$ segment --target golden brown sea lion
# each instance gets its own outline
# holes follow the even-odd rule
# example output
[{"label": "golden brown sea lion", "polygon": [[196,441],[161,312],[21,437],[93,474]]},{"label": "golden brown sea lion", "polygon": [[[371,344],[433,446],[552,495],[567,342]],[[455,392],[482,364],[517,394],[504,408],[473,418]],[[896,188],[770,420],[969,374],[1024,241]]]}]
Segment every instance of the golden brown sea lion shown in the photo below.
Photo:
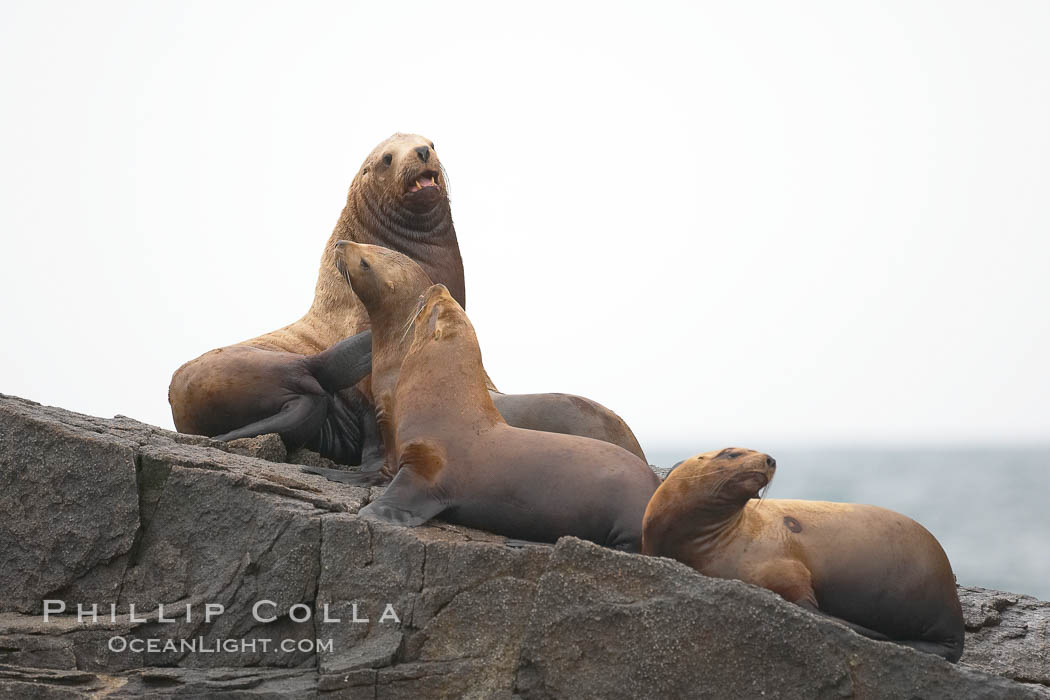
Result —
[{"label": "golden brown sea lion", "polygon": [[[396,443],[391,417],[395,414],[394,399],[398,376],[406,353],[412,340],[407,328],[418,309],[419,296],[433,285],[426,273],[413,260],[395,251],[377,246],[341,241],[337,244],[343,253],[336,265],[368,311],[372,327],[372,369],[371,382],[380,434],[385,447],[385,458],[380,473],[367,477],[360,473],[312,468],[306,470],[346,484],[384,483],[394,476],[397,468]],[[493,403],[509,425],[526,429],[579,435],[617,444],[644,460],[644,454],[627,424],[613,412],[591,400],[566,394],[540,394],[508,395],[489,390]],[[486,385],[491,388],[492,384],[482,367]]]},{"label": "golden brown sea lion", "polygon": [[[463,267],[451,215],[443,169],[432,142],[419,135],[396,134],[379,144],[367,157],[352,182],[343,212],[323,251],[312,307],[301,319],[278,330],[229,347],[211,351],[181,366],[173,375],[168,394],[177,430],[228,439],[278,431],[291,445],[304,444],[336,460],[350,464],[359,463],[371,415],[367,386],[335,392],[316,379],[313,365],[304,365],[302,356],[315,355],[368,328],[368,314],[335,267],[337,241],[348,240],[384,246],[399,251],[415,260],[432,279],[446,284],[460,304],[465,303]],[[347,353],[362,346],[357,341],[332,360],[336,365],[353,371],[340,371],[337,385],[352,376],[361,363]]]},{"label": "golden brown sea lion", "polygon": [[640,550],[642,514],[659,481],[651,470],[640,458],[613,444],[579,436],[531,431],[508,426],[497,410],[488,391],[477,337],[466,315],[443,285],[434,285],[422,297],[407,333],[412,337],[398,376],[390,421],[396,449],[397,473],[383,495],[360,511],[361,515],[413,527],[441,514],[448,521],[522,539],[550,543],[567,534],[626,551]]},{"label": "golden brown sea lion", "polygon": [[951,566],[937,540],[923,526],[898,513],[869,505],[781,499],[754,500],[773,477],[776,462],[766,454],[738,448],[729,448],[688,458],[673,469],[651,499],[644,517],[643,553],[677,559],[708,576],[737,579],[773,590],[789,601],[839,621],[869,638],[892,641],[957,662],[963,650],[964,624]]}]

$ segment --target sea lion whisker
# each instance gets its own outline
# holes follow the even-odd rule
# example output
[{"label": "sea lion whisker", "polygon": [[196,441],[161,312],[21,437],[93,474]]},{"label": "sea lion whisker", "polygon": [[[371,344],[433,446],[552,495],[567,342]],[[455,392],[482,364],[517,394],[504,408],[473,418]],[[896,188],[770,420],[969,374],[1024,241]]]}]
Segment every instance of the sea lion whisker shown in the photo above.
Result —
[{"label": "sea lion whisker", "polygon": [[734,474],[727,474],[712,487],[710,489],[711,494],[718,494],[732,478]]},{"label": "sea lion whisker", "polygon": [[705,478],[731,471],[735,470],[735,466],[727,466],[708,470],[700,474],[678,476],[677,479],[688,480]]},{"label": "sea lion whisker", "polygon": [[[767,476],[765,471],[758,469],[751,469],[749,470],[744,470],[737,473],[747,476],[748,475],[760,475],[766,478],[766,483],[760,488],[765,489],[769,484],[771,480]],[[728,481],[730,477],[728,477],[722,482]]]},{"label": "sea lion whisker", "polygon": [[763,502],[766,498],[770,489],[772,481],[770,480],[762,488],[759,492],[759,496],[758,501],[755,505],[756,508],[762,505]]},{"label": "sea lion whisker", "polygon": [[399,343],[403,343],[414,323],[421,313],[425,305],[420,304],[415,313],[408,321],[405,326],[402,334],[399,340]]}]

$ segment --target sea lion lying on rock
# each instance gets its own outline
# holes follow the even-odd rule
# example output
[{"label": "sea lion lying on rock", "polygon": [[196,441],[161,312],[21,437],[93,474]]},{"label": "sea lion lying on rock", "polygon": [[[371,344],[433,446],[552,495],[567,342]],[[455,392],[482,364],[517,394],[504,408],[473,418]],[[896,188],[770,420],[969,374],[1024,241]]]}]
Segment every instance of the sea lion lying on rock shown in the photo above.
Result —
[{"label": "sea lion lying on rock", "polygon": [[[386,417],[395,446],[396,474],[384,494],[361,510],[361,515],[408,526],[417,526],[440,514],[447,521],[525,540],[554,543],[560,536],[571,535],[625,551],[640,551],[642,516],[659,480],[639,457],[614,444],[583,437],[518,429],[507,424],[496,409],[486,385],[480,349],[471,322],[443,285],[434,285],[420,299],[409,327],[400,331],[411,338],[395,386],[392,415]],[[373,356],[382,358],[384,351],[377,346]]]},{"label": "sea lion lying on rock", "polygon": [[770,456],[738,447],[697,455],[680,463],[666,478],[647,505],[643,528],[643,554],[674,558],[710,577],[737,579],[773,590],[789,601],[839,621],[866,637],[895,642],[957,662],[963,651],[964,623],[951,565],[936,539],[921,525],[899,513],[868,505],[785,499],[756,499],[775,474],[776,463]]}]

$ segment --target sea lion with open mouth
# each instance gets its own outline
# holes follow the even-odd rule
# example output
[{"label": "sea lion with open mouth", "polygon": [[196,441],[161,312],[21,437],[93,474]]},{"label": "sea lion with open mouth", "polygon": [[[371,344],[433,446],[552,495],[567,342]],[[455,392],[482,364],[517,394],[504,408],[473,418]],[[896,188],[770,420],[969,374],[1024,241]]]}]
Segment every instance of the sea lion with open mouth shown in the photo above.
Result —
[{"label": "sea lion with open mouth", "polygon": [[643,554],[674,558],[711,577],[737,579],[772,590],[788,600],[817,613],[835,619],[868,638],[894,642],[956,662],[963,652],[964,623],[952,569],[945,553],[933,535],[915,521],[895,512],[869,505],[786,499],[756,499],[775,474],[776,462],[767,455],[738,447],[696,455],[675,467],[655,493],[646,510],[643,528]]},{"label": "sea lion with open mouth", "polygon": [[312,307],[301,319],[278,330],[232,346],[213,350],[183,365],[174,374],[168,392],[175,426],[180,432],[207,435],[226,440],[277,431],[291,448],[304,445],[341,463],[356,464],[369,457],[362,454],[366,442],[379,452],[367,380],[355,388],[344,386],[367,365],[368,338],[352,341],[323,361],[304,361],[369,328],[366,310],[336,268],[337,242],[346,239],[395,249],[416,261],[430,278],[447,285],[459,303],[465,303],[464,274],[442,166],[431,141],[419,135],[395,134],[378,145],[367,157],[352,182],[343,212],[323,251]]}]

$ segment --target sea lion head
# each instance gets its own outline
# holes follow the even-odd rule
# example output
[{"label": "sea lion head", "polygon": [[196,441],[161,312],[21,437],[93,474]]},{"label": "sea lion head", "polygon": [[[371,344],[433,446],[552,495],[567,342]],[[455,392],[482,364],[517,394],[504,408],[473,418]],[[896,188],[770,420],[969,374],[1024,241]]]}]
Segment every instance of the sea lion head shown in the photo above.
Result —
[{"label": "sea lion head", "polygon": [[696,455],[677,464],[652,496],[643,517],[643,553],[676,558],[688,562],[688,554],[695,549],[698,534],[710,533],[710,527],[719,527],[738,515],[751,499],[757,498],[772,479],[776,466],[772,457],[756,451],[732,447]]},{"label": "sea lion head", "polygon": [[[428,288],[418,299],[415,311],[405,331],[405,338],[411,338],[404,356],[398,381],[399,403],[403,391],[414,393],[419,397],[431,396],[426,401],[439,402],[447,408],[451,404],[484,408],[488,380],[485,374],[478,342],[472,326],[464,311],[443,284],[437,284]],[[433,386],[441,386],[443,391],[434,393]],[[454,386],[456,390],[449,392],[449,386]],[[489,401],[489,409],[496,411]]]},{"label": "sea lion head", "polygon": [[481,367],[480,349],[473,327],[462,308],[443,284],[430,286],[418,299],[416,311],[411,321],[411,328],[405,332],[411,334],[412,339],[405,357],[405,366],[419,364],[454,364],[462,367],[473,366]]},{"label": "sea lion head", "polygon": [[759,498],[761,492],[771,481],[776,469],[776,461],[769,455],[748,449],[732,447],[696,455],[680,463],[667,477],[668,482],[679,482],[691,492],[701,495],[706,502],[729,506],[741,506],[750,499]]},{"label": "sea lion head", "polygon": [[436,284],[428,288],[419,298],[418,311],[413,322],[413,349],[421,347],[433,342],[447,343],[466,334],[476,342],[471,324],[464,311],[443,284]]},{"label": "sea lion head", "polygon": [[394,215],[394,219],[412,219],[433,214],[435,210],[448,207],[447,190],[445,174],[432,141],[420,135],[396,133],[375,147],[363,163],[351,187],[351,191],[356,190],[364,196],[364,202],[387,209],[387,216],[400,211],[401,217]]},{"label": "sea lion head", "polygon": [[376,323],[381,312],[389,311],[388,316],[396,316],[396,310],[413,305],[421,292],[433,284],[425,271],[412,259],[400,253],[384,247],[341,240],[336,243],[337,252],[336,263],[337,269],[368,309],[372,322]]}]

